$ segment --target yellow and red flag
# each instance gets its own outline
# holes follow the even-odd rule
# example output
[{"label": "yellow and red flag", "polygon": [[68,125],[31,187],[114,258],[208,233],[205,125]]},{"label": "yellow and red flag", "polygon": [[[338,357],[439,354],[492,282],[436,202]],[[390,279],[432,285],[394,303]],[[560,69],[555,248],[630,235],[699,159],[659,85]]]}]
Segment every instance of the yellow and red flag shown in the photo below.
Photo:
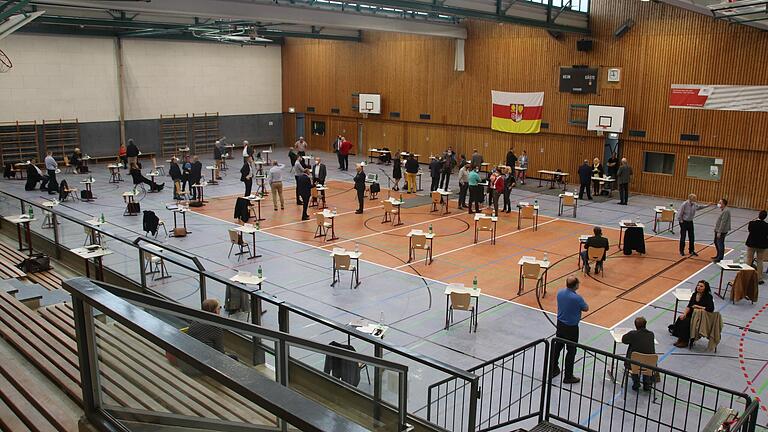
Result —
[{"label": "yellow and red flag", "polygon": [[544,96],[544,92],[524,93],[515,93],[496,91],[492,91],[492,116],[491,129],[504,132],[526,134],[539,133],[541,125]]}]

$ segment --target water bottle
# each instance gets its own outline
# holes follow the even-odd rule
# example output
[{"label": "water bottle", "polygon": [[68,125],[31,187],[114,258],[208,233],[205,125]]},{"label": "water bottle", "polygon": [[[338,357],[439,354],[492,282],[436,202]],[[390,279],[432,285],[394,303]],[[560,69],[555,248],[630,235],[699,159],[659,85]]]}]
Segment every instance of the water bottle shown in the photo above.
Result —
[{"label": "water bottle", "polygon": [[357,243],[355,243],[354,251],[355,253],[359,253],[359,244]]},{"label": "water bottle", "polygon": [[379,325],[383,326],[384,324],[385,326],[385,320],[384,313],[382,310],[380,313],[379,321]]},{"label": "water bottle", "polygon": [[333,214],[336,215],[337,213],[337,207],[334,207],[333,210]]},{"label": "water bottle", "polygon": [[669,207],[669,209],[673,210],[674,208],[674,203],[670,202]]},{"label": "water bottle", "polygon": [[258,232],[260,229],[260,225],[259,221],[256,221],[255,227]]},{"label": "water bottle", "polygon": [[745,254],[743,250],[740,253],[739,260],[739,264],[744,264],[745,260]]},{"label": "water bottle", "polygon": [[430,222],[428,229],[429,229],[429,233],[432,234],[433,234],[433,227],[431,223]]},{"label": "water bottle", "polygon": [[548,263],[549,262],[548,257],[548,253],[545,252],[543,256],[543,261],[544,263]]},{"label": "water bottle", "polygon": [[105,221],[105,217],[103,213],[101,213],[100,218],[100,222],[103,224]]},{"label": "water bottle", "polygon": [[262,266],[260,264],[257,271],[257,274],[258,278],[262,278],[263,276]]},{"label": "water bottle", "polygon": [[496,213],[495,208],[492,212],[492,217],[495,218],[496,218]]},{"label": "water bottle", "polygon": [[475,275],[473,279],[473,289],[476,290],[478,289],[478,279],[476,275]]},{"label": "water bottle", "polygon": [[538,205],[538,200],[534,200],[534,206],[537,207]]},{"label": "water bottle", "polygon": [[34,216],[33,209],[31,205],[28,208],[28,215],[29,219],[32,219]]},{"label": "water bottle", "polygon": [[400,203],[403,203],[404,202],[403,197],[402,193],[401,195],[400,193],[399,199]]}]

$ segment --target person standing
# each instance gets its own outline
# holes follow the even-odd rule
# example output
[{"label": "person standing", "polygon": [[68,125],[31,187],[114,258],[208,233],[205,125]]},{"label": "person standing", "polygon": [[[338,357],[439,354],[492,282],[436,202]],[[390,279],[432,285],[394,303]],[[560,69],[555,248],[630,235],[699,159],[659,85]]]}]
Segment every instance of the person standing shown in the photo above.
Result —
[{"label": "person standing", "polygon": [[[609,177],[615,180],[617,175],[618,167],[618,160],[617,156],[615,152],[613,152],[608,160],[606,165],[607,167],[607,173]],[[614,182],[610,182],[610,189],[613,190]]]},{"label": "person standing", "polygon": [[514,151],[514,147],[510,147],[510,148],[506,155],[505,161],[507,166],[513,169],[516,165],[518,159]]},{"label": "person standing", "polygon": [[255,171],[252,158],[249,155],[244,163],[240,171],[241,175],[240,180],[244,183],[245,187],[244,197],[247,197],[251,195],[253,178]]},{"label": "person standing", "polygon": [[[578,278],[570,275],[566,280],[566,288],[560,289],[557,294],[557,324],[556,337],[571,342],[565,344],[566,352],[564,364],[565,378],[561,381],[565,384],[572,384],[577,383],[581,380],[573,375],[576,352],[576,344],[579,339],[579,324],[582,312],[590,311],[588,305],[583,298],[577,292],[580,283]],[[559,359],[564,343],[554,341],[550,369],[550,379],[560,375]]]},{"label": "person standing", "polygon": [[128,166],[134,164],[138,164],[138,157],[140,153],[138,148],[133,139],[129,139],[126,149],[127,162]]},{"label": "person standing", "polygon": [[48,194],[54,194],[58,193],[58,183],[56,177],[56,172],[58,168],[58,165],[55,159],[52,155],[52,151],[47,151],[46,156],[44,161],[47,172],[48,178]]},{"label": "person standing", "polygon": [[[622,343],[627,345],[627,349],[626,358],[630,359],[633,352],[645,354],[655,354],[655,338],[653,332],[647,330],[647,320],[641,316],[634,319],[635,330],[630,331],[622,336]],[[643,388],[646,392],[651,390],[653,377],[648,375],[643,375]],[[632,389],[639,392],[640,378],[638,374],[630,374],[633,382]],[[628,362],[624,364],[627,370],[632,370]]]},{"label": "person standing", "polygon": [[168,175],[169,174],[174,184],[174,200],[181,200],[182,186],[182,174],[181,169],[178,164],[178,160],[174,155],[171,159]]},{"label": "person standing", "polygon": [[252,151],[247,140],[242,141],[243,148],[242,155],[244,163],[247,163],[247,158],[252,155]]},{"label": "person standing", "polygon": [[469,162],[464,154],[461,154],[460,157],[458,164],[458,167],[459,169],[469,164]]},{"label": "person standing", "polygon": [[[471,214],[477,212],[480,212],[480,204],[483,199],[482,185],[480,185],[480,176],[478,172],[478,167],[474,166],[474,164],[470,164],[468,170],[469,171],[468,176],[469,198],[468,213]],[[472,208],[474,202],[475,209],[473,213]]]},{"label": "person standing", "polygon": [[306,151],[308,148],[308,143],[302,135],[294,144],[294,146],[297,151],[299,157],[302,157],[306,155]]},{"label": "person standing", "polygon": [[473,149],[473,152],[471,156],[471,161],[472,165],[478,169],[481,167],[483,162],[484,162],[483,157],[478,151],[477,149]]},{"label": "person standing", "polygon": [[521,155],[519,158],[519,167],[521,168],[518,172],[518,178],[521,184],[525,184],[526,174],[528,166],[528,156],[526,150],[523,150]]},{"label": "person standing", "polygon": [[315,157],[315,164],[312,169],[312,180],[313,184],[317,184],[324,185],[327,175],[327,170],[326,165],[322,163],[320,157]]},{"label": "person standing", "polygon": [[419,170],[419,165],[412,153],[409,153],[405,165],[406,173],[407,189],[408,193],[416,193],[416,177]]},{"label": "person standing", "polygon": [[439,186],[444,190],[448,190],[450,178],[453,169],[456,163],[455,158],[453,152],[450,147],[445,153],[441,162],[441,168]]},{"label": "person standing", "polygon": [[431,159],[429,167],[430,171],[431,180],[430,191],[432,192],[436,191],[439,187],[439,183],[442,164],[438,158],[433,156]]},{"label": "person standing", "polygon": [[721,211],[721,212],[716,221],[714,227],[714,236],[715,234],[714,242],[717,253],[712,259],[715,262],[719,262],[724,258],[725,240],[726,236],[731,229],[731,218],[730,211],[727,207],[728,201],[723,197],[718,203],[718,207]]},{"label": "person standing", "polygon": [[468,178],[469,173],[468,171],[469,165],[465,164],[466,165],[461,166],[458,172],[459,193],[458,200],[458,208],[461,209],[467,207],[467,200],[466,202],[468,187],[469,189]]},{"label": "person standing", "polygon": [[505,179],[502,168],[497,167],[497,173],[494,179],[493,188],[493,214],[498,216],[499,212],[498,207],[500,197],[504,194],[505,184]]},{"label": "person standing", "polygon": [[590,186],[592,173],[592,169],[589,165],[589,161],[585,159],[582,164],[578,169],[578,174],[580,182],[579,194],[578,195],[579,200],[583,199],[584,192],[586,191],[588,200],[593,200],[590,190]]},{"label": "person standing", "polygon": [[764,284],[764,278],[763,265],[766,249],[768,249],[768,225],[765,221],[768,212],[762,209],[759,213],[758,218],[752,221],[748,225],[748,236],[746,242],[747,250],[746,254],[747,264],[751,265],[755,261],[754,267],[758,273],[758,284]]},{"label": "person standing", "polygon": [[340,150],[342,158],[343,165],[342,171],[348,171],[349,163],[349,155],[352,149],[353,144],[344,137],[342,137],[342,142],[340,146]]},{"label": "person standing", "polygon": [[294,176],[296,183],[295,197],[296,199],[296,205],[302,205],[302,202],[298,186],[299,176],[304,173],[304,168],[301,163],[301,159],[297,158],[294,163],[292,167],[291,171]]},{"label": "person standing", "polygon": [[362,214],[364,207],[364,196],[366,187],[365,182],[366,175],[362,164],[356,164],[356,170],[357,172],[354,178],[354,187],[357,193],[358,209],[354,212],[357,214]]},{"label": "person standing", "polygon": [[698,256],[695,250],[694,220],[696,211],[707,206],[699,206],[696,204],[697,196],[694,194],[689,194],[688,198],[681,206],[678,212],[678,221],[680,228],[680,235],[679,252],[681,256],[684,256],[686,238],[686,234],[688,237],[689,245],[688,249],[690,256]]},{"label": "person standing", "polygon": [[267,180],[270,186],[270,191],[272,198],[275,212],[278,209],[277,204],[279,194],[280,209],[284,210],[283,186],[282,177],[282,170],[285,165],[279,164],[276,160],[272,162],[272,166],[269,170],[267,176]]},{"label": "person standing", "polygon": [[187,185],[189,185],[189,190],[192,191],[192,184],[189,180],[189,174],[192,170],[192,163],[189,159],[189,154],[184,157],[184,162],[181,166],[181,190],[182,192],[186,191]]},{"label": "person standing", "polygon": [[337,135],[336,139],[334,141],[333,146],[334,152],[335,154],[336,152],[339,165],[339,170],[343,170],[343,158],[341,152],[341,145],[343,141],[342,137],[341,135]]},{"label": "person standing", "polygon": [[295,151],[294,147],[290,147],[289,149],[289,153],[288,154],[291,167],[292,167],[295,165],[296,161],[298,158],[298,156]]},{"label": "person standing", "polygon": [[620,200],[619,205],[628,205],[629,185],[633,173],[631,167],[629,166],[626,158],[621,158],[621,164],[618,169],[616,176],[619,187]]},{"label": "person standing", "polygon": [[504,181],[504,205],[503,210],[507,213],[511,213],[511,196],[510,198],[512,188],[515,187],[516,182],[513,173],[513,168],[508,166],[505,170]]},{"label": "person standing", "polygon": [[123,164],[123,166],[127,167],[127,149],[125,145],[126,144],[121,143],[119,149],[118,153],[118,157],[119,161]]},{"label": "person standing", "polygon": [[195,200],[199,199],[198,195],[202,190],[199,188],[193,187],[201,182],[202,178],[202,164],[199,160],[198,156],[194,155],[192,159],[191,167],[189,173],[189,181],[192,194],[192,199]]},{"label": "person standing", "polygon": [[312,185],[309,175],[310,169],[304,169],[296,178],[297,185],[296,186],[297,190],[297,194],[301,197],[302,203],[302,216],[301,220],[309,220],[310,218],[307,211],[310,200]]},{"label": "person standing", "polygon": [[400,150],[398,149],[397,153],[398,157],[393,159],[393,167],[392,176],[394,181],[394,185],[393,190],[395,191],[399,191],[399,183],[402,177],[402,164],[401,160],[399,156]]},{"label": "person standing", "polygon": [[[598,177],[602,178],[604,175],[604,171],[603,167],[598,158],[594,158],[592,168],[592,177]],[[594,196],[599,196],[601,191],[600,192],[601,186],[601,181],[597,180],[592,180],[593,192]]]}]

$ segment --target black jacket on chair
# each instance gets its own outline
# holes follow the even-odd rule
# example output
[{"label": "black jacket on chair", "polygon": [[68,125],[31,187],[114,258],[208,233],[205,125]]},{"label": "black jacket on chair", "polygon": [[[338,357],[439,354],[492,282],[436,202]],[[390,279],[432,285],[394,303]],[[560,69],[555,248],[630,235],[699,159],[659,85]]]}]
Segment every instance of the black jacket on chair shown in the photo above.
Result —
[{"label": "black jacket on chair", "polygon": [[152,211],[145,210],[143,213],[143,228],[144,232],[150,232],[153,236],[157,234],[157,230],[159,225],[159,219],[156,214]]},{"label": "black jacket on chair", "polygon": [[[330,374],[335,377],[340,379],[345,382],[354,386],[358,385],[360,381],[360,369],[357,362],[327,355],[325,359],[324,368],[324,372]],[[329,345],[340,348],[349,350],[354,352],[355,350],[353,346],[333,341]]]},{"label": "black jacket on chair", "polygon": [[233,218],[237,220],[238,219],[244,222],[248,222],[250,218],[249,209],[250,202],[246,199],[242,197],[238,197],[236,203]]}]

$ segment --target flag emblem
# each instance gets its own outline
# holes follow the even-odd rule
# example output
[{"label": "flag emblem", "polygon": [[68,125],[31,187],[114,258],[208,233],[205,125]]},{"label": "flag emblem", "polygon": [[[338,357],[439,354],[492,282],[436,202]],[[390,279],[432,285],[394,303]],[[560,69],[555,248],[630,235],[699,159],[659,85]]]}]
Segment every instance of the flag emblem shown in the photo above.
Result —
[{"label": "flag emblem", "polygon": [[492,91],[492,115],[491,128],[494,130],[511,133],[519,133],[526,134],[539,133],[541,125],[544,92],[528,93],[515,93],[496,91]]}]

